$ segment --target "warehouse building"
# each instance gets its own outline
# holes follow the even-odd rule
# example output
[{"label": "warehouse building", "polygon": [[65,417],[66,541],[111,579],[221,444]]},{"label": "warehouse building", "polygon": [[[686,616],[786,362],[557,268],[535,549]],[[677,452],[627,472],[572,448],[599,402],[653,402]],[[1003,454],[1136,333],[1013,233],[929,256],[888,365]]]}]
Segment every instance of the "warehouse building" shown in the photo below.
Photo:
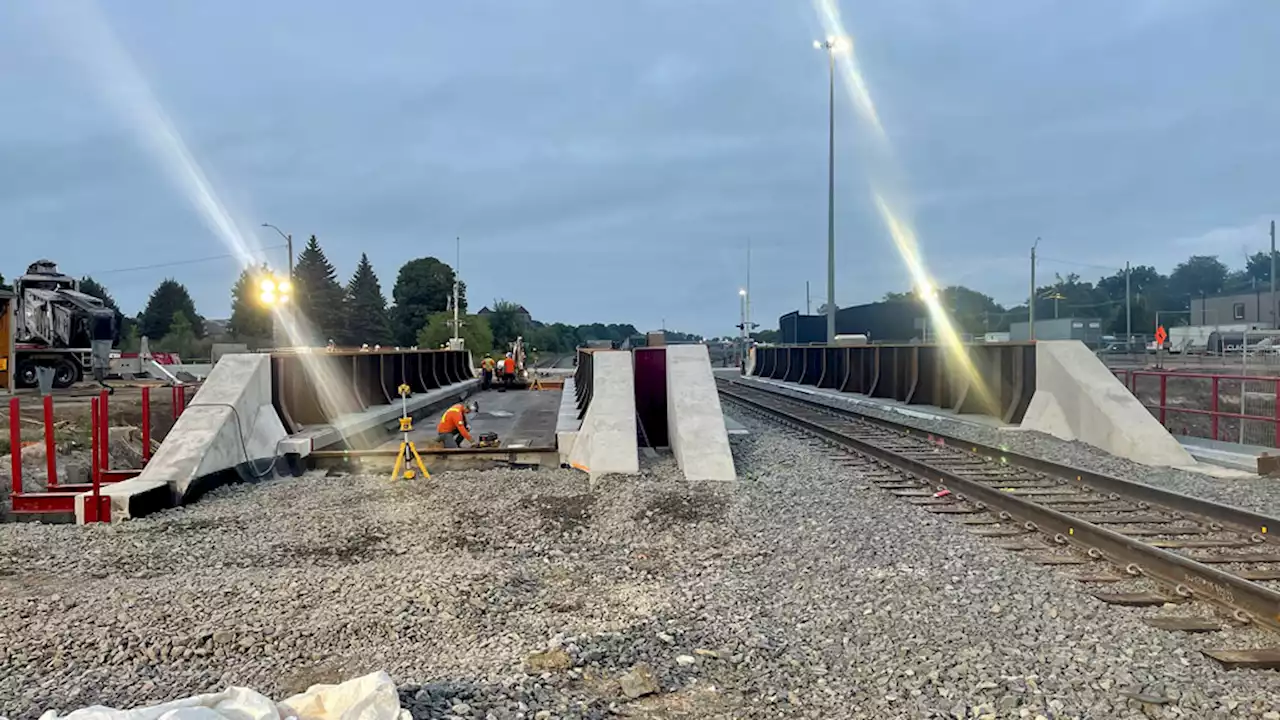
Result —
[{"label": "warehouse building", "polygon": [[[1096,318],[1057,318],[1035,321],[1035,340],[1064,340],[1073,339],[1081,341],[1090,347],[1099,347],[1102,343],[1102,321]],[[1018,322],[1010,324],[1009,340],[1015,342],[1031,340],[1030,325],[1026,322]]]},{"label": "warehouse building", "polygon": [[[922,309],[918,304],[908,301],[895,302],[878,302],[838,309],[836,315],[836,333],[843,335],[865,334],[872,343],[905,342],[921,337],[924,320]],[[785,344],[799,344],[822,343],[826,341],[826,315],[802,315],[797,310],[779,317],[780,341]]]}]

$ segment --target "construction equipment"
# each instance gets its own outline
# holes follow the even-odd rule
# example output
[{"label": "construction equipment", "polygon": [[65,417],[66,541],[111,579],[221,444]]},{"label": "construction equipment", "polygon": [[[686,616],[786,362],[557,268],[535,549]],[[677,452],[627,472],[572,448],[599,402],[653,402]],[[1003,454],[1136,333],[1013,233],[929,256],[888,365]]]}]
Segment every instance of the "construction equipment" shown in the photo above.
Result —
[{"label": "construction equipment", "polygon": [[115,311],[93,296],[80,292],[78,280],[59,272],[54,262],[43,258],[30,265],[25,273],[14,282],[14,383],[17,387],[32,388],[37,386],[37,368],[43,366],[54,370],[54,388],[66,388],[83,379],[87,370],[102,380],[109,366],[111,345],[116,333]]},{"label": "construction equipment", "polygon": [[477,434],[474,447],[479,448],[493,448],[500,447],[501,443],[497,433],[491,432]]},{"label": "construction equipment", "polygon": [[415,479],[415,468],[422,473],[423,478],[430,479],[430,475],[417,450],[414,442],[408,438],[413,429],[412,419],[407,410],[407,398],[411,393],[411,387],[406,384],[400,384],[398,391],[402,399],[402,415],[399,421],[399,431],[402,437],[392,475],[393,480],[402,478],[408,480]]}]

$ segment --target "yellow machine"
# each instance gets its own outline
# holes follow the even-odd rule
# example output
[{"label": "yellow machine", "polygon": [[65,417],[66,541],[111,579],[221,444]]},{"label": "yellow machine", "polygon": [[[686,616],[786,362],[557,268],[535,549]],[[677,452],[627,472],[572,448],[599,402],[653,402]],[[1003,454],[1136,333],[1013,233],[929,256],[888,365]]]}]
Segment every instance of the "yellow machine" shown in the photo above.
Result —
[{"label": "yellow machine", "polygon": [[412,389],[406,384],[401,384],[398,389],[402,399],[402,416],[399,421],[399,428],[402,438],[392,475],[392,480],[402,478],[408,480],[416,478],[415,469],[420,472],[424,478],[430,479],[430,474],[426,468],[419,454],[413,441],[408,438],[413,429],[412,418],[407,415],[407,398]]}]

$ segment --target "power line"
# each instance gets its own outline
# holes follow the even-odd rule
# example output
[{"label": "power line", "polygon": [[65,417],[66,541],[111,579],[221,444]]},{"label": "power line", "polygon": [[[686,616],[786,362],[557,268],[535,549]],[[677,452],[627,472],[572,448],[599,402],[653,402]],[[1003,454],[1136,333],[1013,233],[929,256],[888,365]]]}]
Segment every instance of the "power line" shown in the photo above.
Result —
[{"label": "power line", "polygon": [[[161,263],[81,273],[83,275],[101,276],[119,273],[158,269],[169,267],[181,266],[234,258],[239,256],[234,253],[225,253],[225,254]],[[285,244],[262,247],[263,251],[286,248]]]},{"label": "power line", "polygon": [[1039,260],[1042,262],[1063,264],[1064,265],[1081,267],[1105,270],[1116,272],[1123,272],[1123,267],[1119,267],[1094,264],[1039,256]]}]

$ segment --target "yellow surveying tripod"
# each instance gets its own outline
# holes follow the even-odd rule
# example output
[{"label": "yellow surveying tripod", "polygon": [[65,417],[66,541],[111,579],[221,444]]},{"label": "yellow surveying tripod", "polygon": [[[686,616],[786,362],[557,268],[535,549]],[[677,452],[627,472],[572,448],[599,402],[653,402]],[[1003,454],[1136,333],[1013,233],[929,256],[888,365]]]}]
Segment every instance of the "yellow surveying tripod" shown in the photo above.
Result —
[{"label": "yellow surveying tripod", "polygon": [[409,439],[409,435],[412,431],[412,419],[407,412],[407,398],[412,389],[406,384],[401,384],[398,389],[399,393],[402,398],[402,416],[399,420],[399,430],[402,437],[392,475],[393,480],[400,478],[408,480],[415,478],[415,467],[420,470],[424,478],[430,479],[430,474],[426,468],[419,454],[413,441]]}]

